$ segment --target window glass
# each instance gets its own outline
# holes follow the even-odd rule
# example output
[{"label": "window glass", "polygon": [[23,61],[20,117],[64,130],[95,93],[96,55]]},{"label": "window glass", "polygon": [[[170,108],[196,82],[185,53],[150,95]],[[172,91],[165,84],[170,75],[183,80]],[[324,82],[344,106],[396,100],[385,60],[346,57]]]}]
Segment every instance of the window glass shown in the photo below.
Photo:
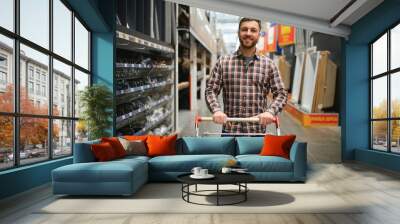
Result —
[{"label": "window glass", "polygon": [[0,170],[8,168],[13,166],[14,162],[14,153],[13,149],[14,147],[13,143],[14,133],[13,117],[9,116],[1,116],[0,114],[0,122],[1,126],[0,131]]},{"label": "window glass", "polygon": [[[65,117],[72,117],[72,90],[71,86],[72,82],[72,77],[71,73],[72,71],[71,66],[65,64],[55,59],[53,61],[53,115]],[[64,108],[64,111],[61,109]]]},{"label": "window glass", "polygon": [[0,34],[0,92],[0,112],[14,112],[14,83],[13,60],[13,43],[12,39],[6,37]]},{"label": "window glass", "polygon": [[7,29],[11,31],[14,31],[14,24],[13,20],[14,14],[14,1],[12,0],[1,0],[0,3],[0,26]]},{"label": "window glass", "polygon": [[[21,83],[20,88],[20,107],[21,113],[27,114],[44,115],[48,115],[48,108],[49,100],[47,90],[48,92],[48,56],[33,49],[25,45],[21,44],[20,51],[20,79]],[[36,84],[34,94],[30,94],[26,86],[28,74],[26,75],[27,67],[33,67],[35,71],[36,75],[35,82]],[[30,100],[36,101],[36,104],[32,104]]]},{"label": "window glass", "polygon": [[71,60],[72,34],[72,12],[59,0],[53,0],[53,51],[66,59]]},{"label": "window glass", "polygon": [[77,120],[79,121],[75,121],[75,142],[83,142],[88,140],[88,130],[86,122],[83,120]]},{"label": "window glass", "polygon": [[400,85],[400,72],[398,72],[394,74],[391,74],[391,113],[391,117],[396,118],[400,118],[400,93],[399,89]]},{"label": "window glass", "polygon": [[387,71],[387,34],[386,34],[381,37],[375,42],[373,43],[372,47],[373,53],[372,60],[373,76],[380,74]]},{"label": "window glass", "polygon": [[75,17],[75,63],[79,65],[84,68],[89,70],[89,33],[79,20]]},{"label": "window glass", "polygon": [[391,152],[400,153],[400,120],[394,120],[392,121],[391,122]]},{"label": "window glass", "polygon": [[75,69],[75,117],[80,117],[81,112],[80,101],[80,97],[81,93],[85,88],[85,87],[89,86],[89,75],[77,69]]},{"label": "window glass", "polygon": [[20,32],[22,36],[31,41],[47,49],[48,49],[49,45],[49,0],[20,0]]},{"label": "window glass", "polygon": [[386,151],[387,151],[388,147],[387,146],[387,121],[376,121],[372,122],[372,130],[373,148],[377,150]]},{"label": "window glass", "polygon": [[56,119],[58,120],[53,120],[53,132],[52,136],[53,140],[53,156],[54,158],[59,157],[70,155],[72,154],[72,121],[70,120],[64,120]]},{"label": "window glass", "polygon": [[48,148],[48,119],[41,118],[21,117],[20,120],[20,151],[19,153],[21,162],[19,163],[24,164],[33,163],[49,159]]},{"label": "window glass", "polygon": [[372,118],[376,119],[379,118],[387,118],[387,77],[385,76],[373,80],[373,94],[372,92],[373,99],[372,97],[373,105],[373,113]]},{"label": "window glass", "polygon": [[400,67],[400,24],[391,30],[391,69],[395,69]]}]

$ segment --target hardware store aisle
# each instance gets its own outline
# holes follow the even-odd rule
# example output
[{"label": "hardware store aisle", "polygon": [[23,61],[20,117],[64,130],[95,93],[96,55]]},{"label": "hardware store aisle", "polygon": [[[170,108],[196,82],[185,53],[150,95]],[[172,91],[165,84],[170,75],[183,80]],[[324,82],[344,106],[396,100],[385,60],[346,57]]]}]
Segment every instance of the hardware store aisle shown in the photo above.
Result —
[{"label": "hardware store aisle", "polygon": [[[304,127],[287,113],[283,112],[280,116],[282,134],[294,134],[297,136],[296,140],[307,142],[308,144],[308,161],[314,163],[337,163],[341,162],[341,150],[340,131],[340,127]],[[183,110],[179,111],[178,131],[180,131],[180,136],[195,136],[194,119],[196,114],[203,116],[211,116],[204,101],[198,100],[198,110],[196,111]],[[220,132],[222,127],[211,122],[203,122],[200,126],[200,135],[205,132]],[[268,128],[272,133],[274,129],[272,126]]]}]

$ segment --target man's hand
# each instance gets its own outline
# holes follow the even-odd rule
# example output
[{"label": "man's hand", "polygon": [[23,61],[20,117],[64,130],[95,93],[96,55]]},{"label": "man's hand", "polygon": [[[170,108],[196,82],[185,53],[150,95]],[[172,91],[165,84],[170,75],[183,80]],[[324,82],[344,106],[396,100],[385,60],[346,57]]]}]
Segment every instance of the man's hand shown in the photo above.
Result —
[{"label": "man's hand", "polygon": [[213,121],[218,124],[222,124],[226,123],[227,119],[227,115],[221,111],[218,111],[214,113],[213,116]]},{"label": "man's hand", "polygon": [[269,112],[266,112],[262,113],[256,116],[260,119],[260,124],[265,126],[269,124],[274,122],[275,117]]}]

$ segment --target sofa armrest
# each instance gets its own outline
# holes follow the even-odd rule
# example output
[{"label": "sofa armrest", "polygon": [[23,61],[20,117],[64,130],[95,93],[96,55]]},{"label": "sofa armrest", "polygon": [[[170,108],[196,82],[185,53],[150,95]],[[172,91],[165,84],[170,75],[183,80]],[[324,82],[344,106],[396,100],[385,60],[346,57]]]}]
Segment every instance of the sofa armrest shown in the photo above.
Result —
[{"label": "sofa armrest", "polygon": [[100,140],[96,140],[92,141],[79,143],[75,143],[74,146],[73,159],[73,163],[78,163],[95,162],[96,160],[91,150],[91,145],[94,144],[100,143]]},{"label": "sofa armrest", "polygon": [[294,142],[291,148],[290,153],[290,159],[293,163],[294,169],[293,173],[294,173],[293,177],[295,181],[304,181],[306,180],[307,168],[307,143],[303,142]]}]

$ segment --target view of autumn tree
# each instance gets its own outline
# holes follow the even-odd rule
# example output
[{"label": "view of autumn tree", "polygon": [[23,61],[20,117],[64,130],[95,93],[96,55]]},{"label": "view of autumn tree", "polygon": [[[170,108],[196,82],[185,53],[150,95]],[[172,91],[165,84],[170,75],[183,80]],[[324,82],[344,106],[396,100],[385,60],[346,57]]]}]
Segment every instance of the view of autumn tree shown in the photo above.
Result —
[{"label": "view of autumn tree", "polygon": [[[24,149],[26,145],[33,145],[42,144],[43,146],[47,143],[48,131],[48,119],[44,118],[40,118],[22,117],[20,120],[21,129],[20,130],[20,148]],[[0,124],[2,128],[0,130],[0,147],[12,149],[13,145],[13,123],[12,116],[0,116]],[[48,106],[42,106],[34,105],[32,101],[30,100],[25,88],[21,87],[20,90],[20,107],[22,112],[28,114],[47,114]],[[0,93],[0,105],[1,111],[6,112],[13,112],[13,86],[9,84],[5,93]],[[58,138],[59,134],[59,127],[55,124],[53,127],[53,138]],[[55,114],[57,114],[60,112],[56,109]]]},{"label": "view of autumn tree", "polygon": [[[373,128],[374,138],[386,138],[387,132],[387,123],[386,121],[383,121],[379,122],[374,122]],[[387,108],[387,101],[385,100],[386,101],[381,101],[381,102],[378,106],[374,107],[373,108],[373,118],[386,118],[388,117]],[[400,136],[400,123],[399,121],[396,121],[392,122],[392,141],[398,141],[398,140]],[[394,99],[391,104],[392,110],[391,116],[394,117],[400,117],[400,100],[396,99]]]}]

